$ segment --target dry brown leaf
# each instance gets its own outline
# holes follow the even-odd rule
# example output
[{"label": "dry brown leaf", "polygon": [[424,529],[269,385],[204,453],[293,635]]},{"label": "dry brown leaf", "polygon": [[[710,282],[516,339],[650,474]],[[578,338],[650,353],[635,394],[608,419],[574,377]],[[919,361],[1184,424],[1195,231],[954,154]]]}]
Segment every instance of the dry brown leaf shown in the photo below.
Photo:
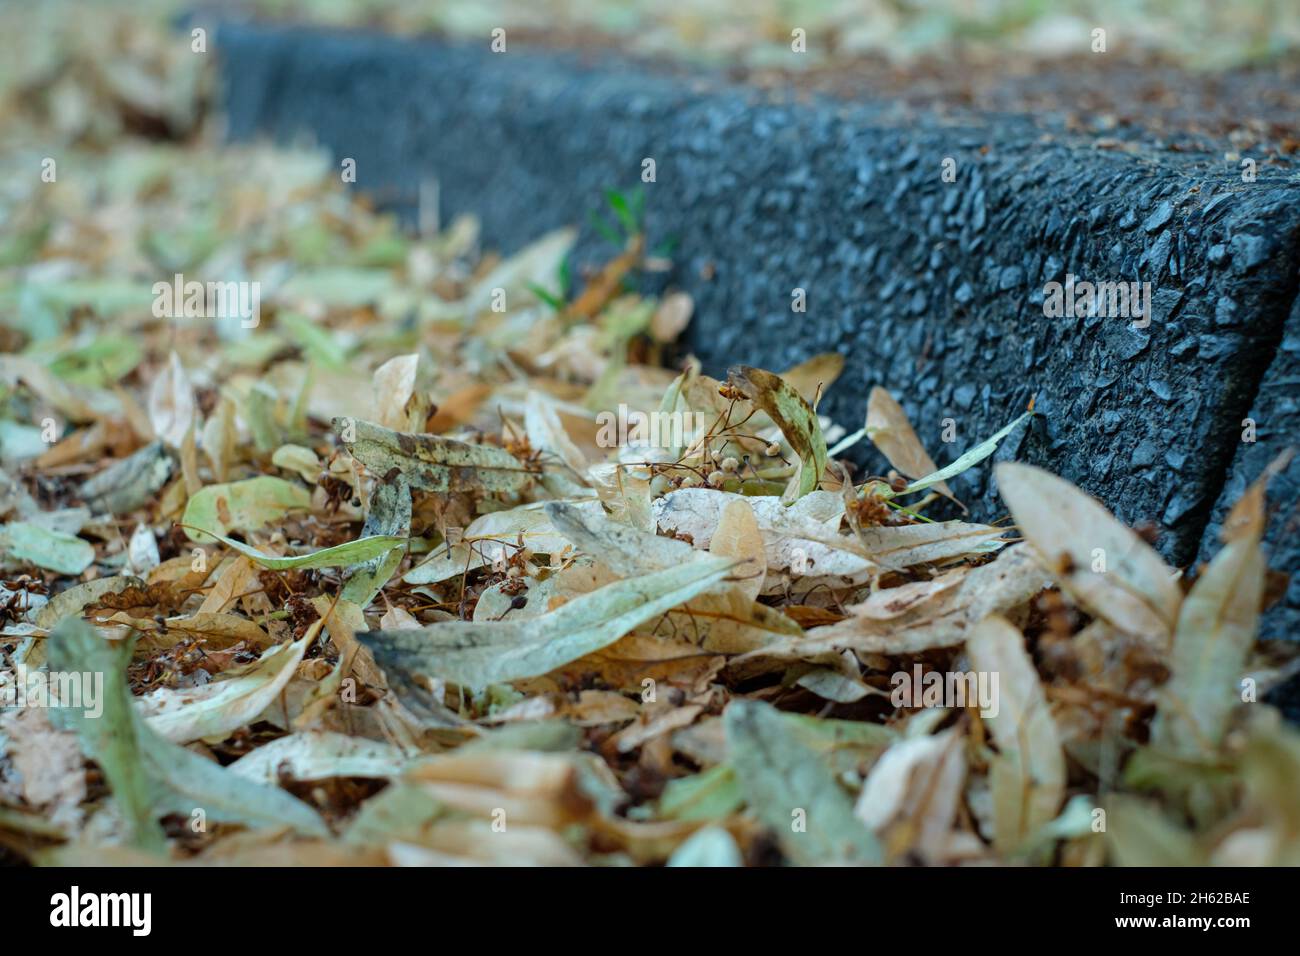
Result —
[{"label": "dry brown leaf", "polygon": [[372,385],[376,422],[383,427],[397,431],[406,431],[422,428],[423,420],[413,423],[408,419],[408,404],[414,395],[419,358],[418,354],[395,356],[377,368],[373,374]]},{"label": "dry brown leaf", "polygon": [[197,412],[192,385],[177,354],[174,350],[170,355],[169,363],[154,381],[149,398],[149,416],[155,435],[173,449],[179,449],[190,431],[197,423]]},{"label": "dry brown leaf", "polygon": [[[918,479],[936,472],[938,468],[919,440],[905,411],[887,390],[876,385],[870,392],[866,422],[866,435],[902,475],[910,479]],[[946,482],[939,482],[932,487],[944,496],[956,501]]]},{"label": "dry brown leaf", "polygon": [[992,761],[990,772],[994,804],[995,844],[1003,854],[1012,854],[1055,817],[1064,797],[1066,782],[1065,760],[1056,727],[1034,664],[1026,652],[1022,634],[1004,619],[994,616],[982,620],[965,644],[973,668],[998,677],[997,714],[981,717],[988,725],[999,751]]},{"label": "dry brown leaf", "polygon": [[1132,531],[1119,523],[1101,504],[1066,481],[1034,466],[1016,463],[1000,463],[995,470],[998,487],[1019,527],[1064,589],[1090,613],[1104,618],[1119,628],[1163,646],[1169,645],[1182,596],[1172,572],[1156,552]]}]

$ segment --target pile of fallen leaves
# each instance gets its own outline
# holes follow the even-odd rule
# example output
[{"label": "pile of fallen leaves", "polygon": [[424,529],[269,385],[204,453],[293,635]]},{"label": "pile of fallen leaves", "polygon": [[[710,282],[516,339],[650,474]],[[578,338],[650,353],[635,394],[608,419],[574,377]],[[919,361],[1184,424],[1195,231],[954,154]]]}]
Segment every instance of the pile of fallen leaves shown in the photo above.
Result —
[{"label": "pile of fallen leaves", "polygon": [[[5,123],[46,137],[35,151],[13,136],[0,149],[30,172],[6,182],[0,269],[0,705],[0,767],[0,858],[46,863],[159,861],[315,864],[652,864],[1300,863],[1300,735],[1259,699],[1296,669],[1284,653],[1255,643],[1259,611],[1275,591],[1260,548],[1266,513],[1262,481],[1236,505],[1215,560],[1181,574],[1087,494],[1030,464],[1000,463],[994,473],[1012,523],[933,519],[957,473],[980,466],[1033,411],[939,469],[892,396],[875,388],[861,428],[849,433],[815,411],[844,362],[828,354],[776,373],[738,365],[719,381],[673,350],[693,311],[686,295],[638,296],[636,274],[663,265],[645,254],[636,196],[609,196],[620,244],[600,274],[572,276],[570,230],[544,237],[505,261],[481,250],[472,218],[412,236],[344,190],[337,169],[319,154],[148,141],[126,134],[167,114],[165,42],[144,32],[121,41],[153,58],[121,89],[68,48],[69,94],[7,101]],[[174,278],[259,283],[257,316],[210,318],[206,294],[157,316],[158,290]],[[885,475],[855,474],[842,456],[869,442]],[[58,160],[57,180],[41,180],[42,154]],[[179,111],[174,129],[194,131],[195,116]]]}]

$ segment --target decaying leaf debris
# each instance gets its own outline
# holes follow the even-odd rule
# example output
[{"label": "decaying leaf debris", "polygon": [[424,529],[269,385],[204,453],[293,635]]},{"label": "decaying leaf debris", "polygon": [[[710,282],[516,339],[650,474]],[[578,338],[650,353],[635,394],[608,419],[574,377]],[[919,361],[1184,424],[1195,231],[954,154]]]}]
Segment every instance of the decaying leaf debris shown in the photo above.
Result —
[{"label": "decaying leaf debris", "polygon": [[[657,302],[627,291],[647,248],[627,198],[614,201],[629,233],[600,275],[569,280],[570,230],[544,237],[505,262],[479,249],[473,218],[413,238],[340,188],[336,171],[318,154],[143,142],[125,134],[142,123],[186,138],[201,128],[202,83],[180,104],[143,93],[177,88],[185,69],[147,29],[129,51],[143,65],[133,86],[76,66],[91,55],[74,41],[60,50],[64,105],[7,99],[4,119],[77,157],[114,142],[92,162],[65,162],[57,190],[33,177],[0,198],[11,229],[0,252],[0,390],[0,653],[0,860],[90,862],[611,865],[1121,863],[1300,864],[1294,797],[1300,778],[1300,735],[1260,699],[1297,668],[1292,656],[1254,643],[1266,587],[1264,487],[1242,499],[1223,550],[1207,568],[1174,569],[1084,492],[1028,464],[1000,463],[995,474],[1013,523],[951,519],[949,478],[984,461],[1028,415],[940,469],[894,397],[878,388],[853,435],[815,411],[844,361],[824,355],[785,371],[737,366],[721,381],[672,351],[692,308],[679,292]],[[179,274],[260,283],[259,316],[156,314],[151,285]],[[873,440],[882,476],[850,472],[844,452]],[[649,442],[605,426],[626,411],[660,425]]]}]

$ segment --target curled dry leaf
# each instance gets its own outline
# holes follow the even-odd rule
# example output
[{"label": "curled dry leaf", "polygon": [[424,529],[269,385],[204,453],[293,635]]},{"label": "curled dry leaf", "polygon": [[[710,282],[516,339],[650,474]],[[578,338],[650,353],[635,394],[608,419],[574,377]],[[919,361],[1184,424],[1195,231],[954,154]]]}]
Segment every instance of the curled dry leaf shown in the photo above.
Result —
[{"label": "curled dry leaf", "polygon": [[809,404],[797,391],[775,374],[747,366],[736,366],[729,370],[727,383],[764,412],[779,429],[798,457],[799,464],[782,498],[788,503],[816,489],[828,462],[827,447],[817,416]]},{"label": "curled dry leaf", "polygon": [[375,369],[372,380],[373,397],[377,423],[382,427],[405,432],[411,425],[406,407],[414,395],[419,358],[418,354],[395,356]]},{"label": "curled dry leaf", "polygon": [[319,621],[300,640],[268,650],[255,662],[245,667],[227,671],[220,679],[193,688],[177,689],[158,689],[136,700],[137,709],[151,728],[166,739],[180,743],[202,740],[221,741],[234,730],[251,723],[276,697],[289,680],[308,645],[320,630]]},{"label": "curled dry leaf", "polygon": [[[758,602],[751,596],[762,573],[755,569],[761,543],[750,511],[746,536],[750,557],[728,552],[742,548],[739,539],[732,541],[743,529],[743,512],[735,512],[712,540],[721,546],[709,552],[718,557],[738,559],[733,582],[690,601],[674,611],[667,612],[656,628],[656,633],[669,637],[687,630],[698,647],[711,652],[740,653],[800,634],[798,626],[783,614]],[[546,507],[553,524],[576,548],[606,563],[615,574],[625,577],[672,568],[686,563],[710,560],[705,552],[696,550],[682,541],[643,532],[611,520],[596,510],[554,501]],[[748,508],[742,500],[732,505]],[[731,528],[733,520],[737,526],[735,533]]]},{"label": "curled dry leaf", "polygon": [[659,528],[690,537],[697,547],[710,547],[724,509],[731,501],[744,501],[751,507],[763,539],[769,575],[766,591],[783,590],[783,581],[771,571],[794,572],[803,586],[862,584],[874,578],[883,567],[893,569],[1001,549],[1006,530],[991,526],[952,521],[863,528],[857,536],[839,531],[844,517],[844,498],[831,492],[813,491],[786,508],[775,496],[750,497],[706,489],[689,488],[675,491],[652,502]]},{"label": "curled dry leaf", "polygon": [[674,292],[664,297],[650,322],[650,332],[656,340],[662,343],[670,343],[676,341],[689,323],[694,310],[694,302],[690,295],[684,292]]},{"label": "curled dry leaf", "polygon": [[1034,412],[1028,411],[985,441],[970,449],[947,466],[912,482],[899,491],[887,489],[881,493],[889,497],[912,494],[933,487],[968,470],[994,453],[1001,441],[1021,424],[1033,417]]},{"label": "curled dry leaf", "polygon": [[[550,555],[558,554],[569,546],[566,538],[555,530],[546,509],[550,505],[530,503],[510,509],[490,512],[475,519],[451,540],[435,548],[428,558],[414,567],[404,575],[405,583],[416,585],[436,584],[492,564],[513,554],[521,537],[525,545],[537,552]],[[577,503],[575,507],[589,507],[584,503]]]},{"label": "curled dry leaf", "polygon": [[550,397],[536,391],[528,393],[525,417],[525,430],[532,449],[541,453],[544,472],[543,481],[551,492],[559,497],[573,497],[583,493],[587,464],[584,456],[567,433]]},{"label": "curled dry leaf", "polygon": [[714,555],[739,559],[745,562],[742,567],[745,578],[738,583],[733,593],[737,606],[736,610],[741,610],[740,605],[754,602],[762,592],[766,568],[766,554],[762,535],[752,507],[747,501],[733,499],[728,502],[721,513],[718,524],[710,539],[709,550]]},{"label": "curled dry leaf", "polygon": [[368,740],[343,734],[327,732],[302,732],[283,737],[242,757],[230,765],[230,773],[264,784],[274,785],[283,779],[309,781],[335,777],[357,777],[387,779],[400,775],[409,760],[399,749],[385,742]]},{"label": "curled dry leaf", "polygon": [[102,766],[115,799],[129,823],[135,845],[150,852],[160,852],[165,845],[157,820],[162,816],[174,812],[189,817],[195,807],[202,807],[209,821],[262,825],[287,825],[309,835],[325,835],[327,828],[315,811],[280,789],[256,785],[235,775],[219,765],[160,737],[136,714],[125,681],[125,666],[130,648],[126,643],[112,648],[81,621],[65,621],[51,637],[50,667],[71,672],[96,672],[104,674],[102,714],[91,714],[89,708],[63,707],[56,710],[64,724],[79,733],[84,753]]},{"label": "curled dry leaf", "polygon": [[[879,592],[859,605],[848,606],[849,617],[831,624],[810,628],[803,640],[772,645],[750,655],[778,659],[816,659],[821,655],[848,648],[861,653],[910,654],[960,644],[968,638],[976,624],[990,614],[1006,614],[1020,607],[1044,589],[1049,582],[1040,564],[1024,545],[1008,548],[997,560],[964,573],[956,571],[946,578]],[[901,613],[891,614],[894,603],[904,605]],[[906,593],[896,598],[889,592],[906,588]]]},{"label": "curled dry leaf", "polygon": [[798,393],[811,406],[815,406],[818,398],[826,393],[842,373],[845,365],[845,357],[837,352],[827,352],[818,354],[780,373],[780,377]]},{"label": "curled dry leaf", "polygon": [[942,863],[962,795],[966,771],[963,736],[956,727],[936,735],[909,737],[892,744],[873,765],[864,783],[855,807],[857,817],[874,832],[893,856],[901,852],[915,851],[928,863]]},{"label": "curled dry leaf", "polygon": [[172,475],[175,465],[161,441],[155,441],[127,457],[116,462],[82,484],[80,497],[93,509],[105,511],[115,515],[126,514],[149,503]]}]

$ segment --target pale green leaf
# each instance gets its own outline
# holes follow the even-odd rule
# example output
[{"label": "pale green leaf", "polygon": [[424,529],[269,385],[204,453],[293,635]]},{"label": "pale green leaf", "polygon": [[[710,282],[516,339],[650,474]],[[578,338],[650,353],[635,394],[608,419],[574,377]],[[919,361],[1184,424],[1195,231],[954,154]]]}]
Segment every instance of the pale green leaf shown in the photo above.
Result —
[{"label": "pale green leaf", "polygon": [[382,668],[425,674],[474,688],[541,675],[611,644],[635,628],[717,585],[736,564],[726,559],[708,558],[631,580],[620,581],[571,600],[554,611],[532,619],[483,622],[447,621],[422,628],[367,632],[356,635],[372,649]]},{"label": "pale green leaf", "polygon": [[1206,860],[1192,834],[1176,824],[1154,804],[1126,794],[1111,794],[1106,799],[1104,808],[1106,812],[1106,840],[1113,863],[1118,866],[1159,867],[1178,867],[1205,866]]},{"label": "pale green leaf", "polygon": [[665,864],[670,867],[737,867],[743,865],[742,855],[734,839],[728,831],[720,827],[705,827],[697,831],[676,849]]},{"label": "pale green leaf", "polygon": [[724,714],[730,761],[748,805],[775,836],[786,856],[796,865],[816,865],[881,862],[881,850],[874,836],[854,814],[852,800],[837,782],[830,767],[771,705],[756,700],[733,700]]},{"label": "pale green leaf", "polygon": [[131,697],[124,675],[131,653],[130,642],[109,643],[98,636],[88,624],[75,618],[61,622],[51,634],[47,644],[50,669],[56,672],[89,675],[86,687],[96,687],[102,699],[96,703],[83,698],[83,707],[61,706],[52,710],[51,714],[56,723],[77,733],[84,753],[100,765],[136,846],[154,852],[161,852],[166,843],[153,806],[155,798],[154,783],[144,770]]},{"label": "pale green leaf", "polygon": [[248,557],[260,566],[275,570],[339,567],[361,562],[386,554],[395,548],[405,545],[406,538],[394,536],[371,536],[301,555],[281,557],[268,555],[244,543],[219,535],[212,535],[218,541]]},{"label": "pale green leaf", "polygon": [[118,804],[132,828],[136,844],[157,853],[165,847],[157,817],[175,813],[191,820],[199,810],[207,821],[264,826],[290,826],[302,833],[321,836],[329,832],[317,812],[282,790],[253,783],[234,774],[211,759],[174,744],[153,732],[135,711],[124,673],[130,656],[129,645],[114,646],[98,636],[86,622],[71,620],[63,622],[51,636],[49,653],[52,670],[103,675],[103,712],[96,715],[91,707],[60,707],[51,712],[62,725],[78,732],[84,752],[102,767]]},{"label": "pale green leaf", "polygon": [[988,439],[966,452],[949,465],[911,483],[899,491],[895,492],[887,489],[881,492],[884,497],[893,497],[918,492],[934,486],[938,486],[964,472],[993,454],[997,449],[999,442],[1023,422],[1032,417],[1034,412],[1030,411],[1022,415]]},{"label": "pale green leaf", "polygon": [[311,495],[300,485],[273,476],[261,476],[241,481],[206,486],[189,499],[181,520],[191,540],[204,544],[227,534],[232,530],[254,531],[282,521],[289,512],[310,508]]},{"label": "pale green leaf", "polygon": [[0,545],[6,558],[29,562],[41,568],[68,575],[79,575],[95,560],[95,551],[91,544],[76,536],[47,528],[33,522],[19,521],[0,528]]}]

